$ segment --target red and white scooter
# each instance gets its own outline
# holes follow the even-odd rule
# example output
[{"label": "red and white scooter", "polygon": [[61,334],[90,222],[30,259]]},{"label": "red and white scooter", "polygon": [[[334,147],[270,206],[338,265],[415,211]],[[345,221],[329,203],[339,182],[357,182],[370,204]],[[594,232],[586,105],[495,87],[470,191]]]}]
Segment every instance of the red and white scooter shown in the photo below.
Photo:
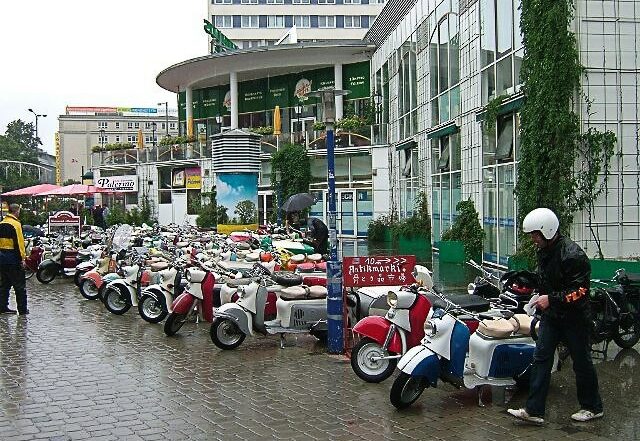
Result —
[{"label": "red and white scooter", "polygon": [[166,316],[173,311],[172,305],[175,298],[176,298],[182,293],[181,280],[183,269],[182,261],[171,265],[167,262],[160,262],[151,264],[151,271],[157,273],[159,277],[159,283],[150,285],[142,290],[140,299],[138,303],[138,310],[141,317],[146,321],[150,323],[158,323],[166,318]]}]

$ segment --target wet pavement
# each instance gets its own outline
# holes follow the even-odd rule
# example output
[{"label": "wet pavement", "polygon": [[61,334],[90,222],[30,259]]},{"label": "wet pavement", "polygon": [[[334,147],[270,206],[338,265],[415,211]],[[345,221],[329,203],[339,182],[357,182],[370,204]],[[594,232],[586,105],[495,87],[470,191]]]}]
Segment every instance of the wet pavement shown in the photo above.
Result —
[{"label": "wet pavement", "polygon": [[605,407],[605,418],[591,423],[573,423],[569,417],[577,408],[574,378],[569,366],[553,376],[545,426],[537,427],[520,425],[506,414],[506,407],[523,405],[526,397],[523,393],[488,389],[484,395],[485,407],[478,407],[476,392],[441,384],[438,389],[428,389],[413,407],[400,413],[388,402],[392,378],[381,384],[366,384],[356,377],[345,357],[331,356],[312,336],[289,337],[286,349],[280,349],[278,337],[248,338],[236,351],[220,351],[210,342],[208,324],[187,324],[176,338],[165,337],[161,325],[146,324],[133,308],[123,316],[112,315],[97,301],[84,301],[71,281],[57,281],[46,287],[31,279],[28,283],[31,315],[24,317],[0,315],[0,440],[63,439],[115,440],[200,439],[380,440],[429,439],[452,440],[586,440],[599,439],[640,440],[640,356],[635,349],[620,352],[613,344],[607,360],[596,363]]}]

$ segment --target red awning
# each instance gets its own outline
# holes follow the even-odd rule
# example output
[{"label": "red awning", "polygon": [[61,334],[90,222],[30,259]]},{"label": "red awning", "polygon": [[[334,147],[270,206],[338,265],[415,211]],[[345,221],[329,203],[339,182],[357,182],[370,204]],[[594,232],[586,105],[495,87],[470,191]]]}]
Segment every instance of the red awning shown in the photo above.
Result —
[{"label": "red awning", "polygon": [[60,186],[46,183],[47,184],[40,184],[8,192],[2,194],[2,196],[31,196],[61,188]]}]

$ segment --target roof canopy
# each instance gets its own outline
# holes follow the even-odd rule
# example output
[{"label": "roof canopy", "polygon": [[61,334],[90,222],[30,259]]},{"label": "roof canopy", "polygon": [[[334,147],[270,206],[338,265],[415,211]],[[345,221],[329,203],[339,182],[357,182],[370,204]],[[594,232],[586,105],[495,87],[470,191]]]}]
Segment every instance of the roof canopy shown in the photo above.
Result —
[{"label": "roof canopy", "polygon": [[40,193],[57,189],[61,188],[60,186],[52,184],[44,183],[46,184],[40,184],[15,190],[8,192],[2,194],[2,196],[31,196],[36,195]]}]

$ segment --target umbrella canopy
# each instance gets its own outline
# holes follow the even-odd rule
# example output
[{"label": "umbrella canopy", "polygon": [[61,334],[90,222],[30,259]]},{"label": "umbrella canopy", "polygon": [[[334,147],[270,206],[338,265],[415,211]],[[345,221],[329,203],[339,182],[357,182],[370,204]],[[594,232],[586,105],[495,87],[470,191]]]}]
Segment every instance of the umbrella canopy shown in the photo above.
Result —
[{"label": "umbrella canopy", "polygon": [[315,203],[316,201],[315,197],[309,193],[298,193],[289,197],[284,203],[281,208],[286,212],[290,212],[299,211],[309,207]]},{"label": "umbrella canopy", "polygon": [[57,189],[62,187],[52,184],[39,184],[36,185],[8,192],[2,194],[2,196],[31,196],[36,195],[40,193]]},{"label": "umbrella canopy", "polygon": [[279,106],[275,106],[273,120],[273,135],[280,135],[281,133],[281,117],[280,108]]},{"label": "umbrella canopy", "polygon": [[93,194],[99,192],[101,192],[92,185],[78,184],[72,184],[60,188],[48,191],[43,192],[38,194],[38,196],[69,196],[76,195]]}]

